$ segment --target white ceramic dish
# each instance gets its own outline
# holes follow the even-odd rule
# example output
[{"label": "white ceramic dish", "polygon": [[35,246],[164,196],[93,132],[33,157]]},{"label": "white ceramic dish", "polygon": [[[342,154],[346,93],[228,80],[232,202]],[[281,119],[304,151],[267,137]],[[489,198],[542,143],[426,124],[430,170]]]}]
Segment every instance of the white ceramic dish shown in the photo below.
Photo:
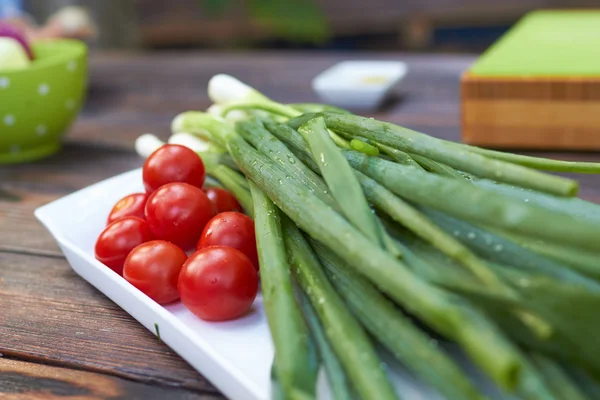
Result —
[{"label": "white ceramic dish", "polygon": [[312,86],[322,100],[326,103],[349,109],[375,109],[382,103],[392,89],[406,74],[408,69],[405,63],[394,61],[344,61],[333,66],[324,71],[314,78]]},{"label": "white ceramic dish", "polygon": [[[270,370],[274,352],[260,294],[256,300],[251,313],[238,320],[220,323],[205,322],[195,317],[180,302],[166,307],[160,306],[94,258],[93,251],[95,240],[104,227],[107,214],[117,200],[126,195],[143,189],[140,168],[95,184],[36,209],[35,215],[54,237],[72,267],[81,277],[89,282],[151,331],[155,333],[155,323],[159,328],[161,339],[229,398],[233,400],[270,400]],[[435,392],[413,380],[398,363],[382,350],[383,360],[387,363],[391,378],[403,400],[442,400]],[[326,378],[321,372],[318,387],[318,399],[330,399]],[[489,391],[489,383],[476,373],[475,380]],[[461,357],[461,364],[472,373],[474,368]],[[497,393],[491,398],[500,399]]]}]

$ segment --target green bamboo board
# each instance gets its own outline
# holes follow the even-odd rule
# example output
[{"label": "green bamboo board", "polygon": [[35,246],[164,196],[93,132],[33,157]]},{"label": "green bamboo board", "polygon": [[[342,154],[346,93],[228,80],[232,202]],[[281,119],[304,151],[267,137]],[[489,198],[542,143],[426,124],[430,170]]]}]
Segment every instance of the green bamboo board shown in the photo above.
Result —
[{"label": "green bamboo board", "polygon": [[568,11],[546,10],[528,13],[494,44],[471,66],[470,71],[473,75],[487,76],[600,76],[600,9],[598,10],[584,10]]}]

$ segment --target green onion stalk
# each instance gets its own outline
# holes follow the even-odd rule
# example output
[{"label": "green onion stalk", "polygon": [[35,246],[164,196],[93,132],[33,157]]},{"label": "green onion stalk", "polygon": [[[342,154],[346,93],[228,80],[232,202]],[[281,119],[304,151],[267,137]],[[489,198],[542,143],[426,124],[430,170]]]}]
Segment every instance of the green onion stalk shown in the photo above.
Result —
[{"label": "green onion stalk", "polygon": [[[368,241],[363,234],[293,178],[286,178],[286,173],[270,160],[263,156],[248,144],[223,122],[214,119],[203,128],[223,134],[219,140],[225,143],[231,155],[245,175],[257,185],[283,212],[312,237],[325,244],[349,265],[409,311],[443,334],[461,344],[474,361],[502,387],[508,390],[513,390],[519,381],[520,357],[518,350],[501,336],[493,324],[483,316],[472,310],[462,307],[459,299],[430,285],[416,276],[401,262],[384,250]],[[489,338],[485,342],[477,339],[481,334]]]},{"label": "green onion stalk", "polygon": [[[484,190],[466,181],[450,179],[433,174],[423,173],[415,169],[374,157],[369,157],[361,153],[344,149],[344,154],[354,168],[377,181],[399,196],[421,205],[427,206],[470,221],[510,230],[542,239],[561,242],[585,249],[598,250],[597,239],[600,235],[600,225],[589,221],[576,219],[565,213],[554,212],[530,203],[519,201],[509,196]],[[564,233],[568,226],[568,234]]]},{"label": "green onion stalk", "polygon": [[382,367],[382,363],[368,335],[352,315],[332,286],[312,250],[294,223],[284,216],[282,223],[286,246],[296,279],[310,300],[313,307],[326,328],[325,332],[337,356],[361,398],[375,400],[396,399],[396,395]]},{"label": "green onion stalk", "polygon": [[274,361],[276,376],[282,387],[284,393],[289,395],[295,391],[314,394],[318,367],[315,350],[311,345],[310,335],[299,308],[294,295],[290,273],[290,267],[288,263],[278,210],[268,197],[255,185],[250,181],[250,189],[254,206],[254,217],[258,252],[261,269],[261,283],[265,310],[275,349],[275,357]]}]

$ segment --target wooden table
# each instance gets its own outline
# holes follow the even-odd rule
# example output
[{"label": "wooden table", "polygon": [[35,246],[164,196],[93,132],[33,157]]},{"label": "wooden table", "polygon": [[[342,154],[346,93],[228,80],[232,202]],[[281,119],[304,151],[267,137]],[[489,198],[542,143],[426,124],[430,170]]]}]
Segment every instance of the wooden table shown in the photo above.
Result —
[{"label": "wooden table", "polygon": [[[133,144],[136,137],[145,132],[152,132],[165,139],[169,136],[170,121],[178,112],[209,107],[206,86],[209,79],[215,73],[229,73],[242,79],[272,97],[283,102],[316,101],[309,82],[317,73],[337,61],[358,56],[343,54],[272,54],[163,53],[154,55],[106,54],[92,56],[89,96],[85,108],[72,128],[61,154],[30,165],[0,166],[0,399],[69,399],[124,398],[215,399],[223,397],[212,385],[148,331],[108,299],[74,273],[50,235],[32,215],[35,208],[69,193],[119,173],[141,166],[142,160],[134,153]],[[475,58],[470,56],[416,56],[386,54],[379,57],[406,60],[410,66],[410,73],[401,87],[399,98],[374,115],[446,139],[459,140],[459,75]],[[600,202],[600,177],[581,175],[583,197]],[[599,155],[581,154],[551,154],[566,159],[600,159]]]}]

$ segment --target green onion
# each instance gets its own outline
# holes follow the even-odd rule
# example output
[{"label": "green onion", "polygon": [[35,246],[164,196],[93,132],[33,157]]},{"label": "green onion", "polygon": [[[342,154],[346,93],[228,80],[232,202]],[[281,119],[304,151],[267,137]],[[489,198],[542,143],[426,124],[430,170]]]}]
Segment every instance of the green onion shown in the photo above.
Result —
[{"label": "green onion", "polygon": [[396,125],[358,116],[350,115],[325,114],[324,118],[328,127],[334,130],[340,130],[352,134],[360,135],[389,146],[402,150],[411,154],[420,155],[449,166],[478,176],[559,195],[566,196],[573,196],[577,193],[578,185],[576,181],[546,174],[510,163],[488,158],[472,152],[458,150],[455,146],[429,136]]},{"label": "green onion", "polygon": [[[450,399],[480,398],[461,370],[397,309],[392,301],[434,333],[458,344],[471,360],[501,388],[526,400],[588,400],[590,387],[573,368],[562,368],[558,363],[569,362],[596,376],[600,376],[600,342],[594,339],[597,332],[597,310],[600,306],[600,290],[597,239],[600,235],[600,206],[573,197],[578,191],[577,181],[536,171],[600,173],[600,164],[566,162],[504,153],[448,142],[385,122],[364,118],[321,104],[279,104],[232,77],[220,75],[210,80],[209,93],[216,104],[209,112],[225,115],[232,110],[247,110],[223,121],[198,112],[181,113],[173,122],[172,131],[192,133],[210,141],[204,155],[207,174],[236,195],[248,214],[255,214],[265,309],[275,348],[275,359],[272,366],[274,397],[307,400],[314,397],[317,366],[314,347],[318,345],[338,398],[351,397],[350,380],[363,399],[396,398],[366,330],[420,377]],[[306,294],[297,305],[290,271]],[[231,120],[253,116],[260,117],[238,122],[234,130]]]},{"label": "green onion", "polygon": [[[404,211],[414,215],[416,211],[406,210],[410,206],[394,196],[395,200],[389,200],[389,196],[385,196],[386,189],[377,184],[376,182],[360,173],[356,172],[367,198],[370,202],[381,208],[382,207],[389,212],[393,212],[398,222],[402,223],[398,218],[409,218],[414,222],[409,226],[417,228],[422,224],[421,218],[417,222],[411,217],[400,217]],[[297,155],[306,165],[314,171],[316,171],[316,165],[310,155],[310,150],[300,134],[292,128],[288,126],[269,122],[265,125],[274,135],[298,151]],[[458,256],[462,251],[452,250],[451,254]],[[378,190],[382,192],[381,198],[373,192]],[[389,210],[395,206],[388,203],[396,204],[396,212]],[[388,236],[384,233],[384,240],[389,242]],[[419,231],[427,231],[427,225]],[[385,246],[389,249],[392,247],[388,242]],[[402,205],[398,205],[397,202],[402,202]]]},{"label": "green onion", "polygon": [[594,380],[589,374],[577,368],[570,366],[567,371],[570,377],[577,383],[580,388],[590,399],[600,399],[600,384],[598,380]]},{"label": "green onion", "polygon": [[338,147],[346,149],[350,149],[351,147],[350,143],[340,136],[334,132],[330,131],[328,131],[330,137],[333,141]]},{"label": "green onion", "polygon": [[250,109],[266,111],[266,112],[291,118],[296,117],[302,113],[291,107],[267,100],[261,100],[263,101],[247,102],[246,101],[229,103],[224,105],[222,111],[222,116],[225,117],[230,112],[234,110],[246,110]]},{"label": "green onion", "polygon": [[566,266],[528,250],[505,238],[467,222],[459,220],[430,208],[422,207],[420,209],[438,226],[455,237],[478,254],[488,260],[517,267],[521,270],[547,275],[568,282],[580,284],[590,287],[598,288],[598,283],[591,280],[570,269]]},{"label": "green onion", "polygon": [[512,299],[501,297],[473,286],[453,287],[452,290],[460,290],[461,295],[470,299],[489,314],[509,335],[529,349],[539,351],[577,364],[596,374],[600,374],[600,361],[597,356],[600,352],[600,342],[590,338],[595,338],[597,333],[597,311],[600,306],[600,294],[581,285],[568,284],[548,277],[530,275],[521,277],[513,283],[521,296],[521,306],[526,307],[549,323],[552,328],[552,335],[545,340],[540,340],[505,311],[516,305]]},{"label": "green onion", "polygon": [[235,170],[239,170],[235,163],[227,153],[220,153],[209,151],[201,151],[196,153],[198,154],[205,164],[208,163],[215,165],[221,165],[219,164],[225,165]]},{"label": "green onion", "polygon": [[496,229],[489,229],[499,235],[507,238],[525,248],[548,258],[556,260],[566,266],[570,267],[581,274],[600,281],[600,264],[599,259],[600,255],[596,252],[591,252],[566,246],[556,243],[549,243],[538,240],[532,240],[528,237],[504,231],[500,231]]},{"label": "green onion", "polygon": [[309,298],[325,328],[329,341],[343,365],[356,390],[363,399],[379,400],[396,398],[393,389],[381,367],[381,362],[369,338],[360,325],[350,313],[330,283],[321,266],[301,233],[291,221],[284,217],[283,224],[286,244],[290,261],[293,266],[294,275]]},{"label": "green onion", "polygon": [[[502,152],[471,146],[464,146],[468,151],[480,154],[487,157],[512,163],[535,169],[542,170],[560,172],[584,173],[595,174],[600,173],[600,163],[588,162],[574,162],[527,156],[506,152]],[[462,147],[465,145],[459,145]]]},{"label": "green onion", "polygon": [[451,167],[439,162],[437,162],[426,157],[416,154],[411,155],[415,161],[422,167],[426,170],[433,173],[443,176],[449,177],[457,179],[464,179],[464,176]]},{"label": "green onion", "polygon": [[361,152],[370,156],[378,156],[379,154],[379,150],[377,147],[373,146],[366,142],[358,139],[352,139],[350,142],[350,147],[354,150]]},{"label": "green onion", "polygon": [[[361,140],[370,144],[376,147],[393,161],[404,165],[411,166],[444,176],[460,179],[465,179],[459,172],[448,166],[434,161],[426,157],[418,155],[410,155],[402,151],[362,137],[361,136],[351,135],[340,132],[341,135],[351,140]],[[376,154],[369,154],[363,151],[362,152],[369,155],[378,155]],[[359,149],[353,148],[353,150],[361,151]]]},{"label": "green onion", "polygon": [[245,178],[235,171],[224,165],[219,165],[211,169],[207,169],[207,173],[220,181],[225,188],[232,192],[244,210],[249,215],[253,215],[253,207],[252,198],[248,190],[248,184]]},{"label": "green onion", "polygon": [[[255,122],[238,123],[238,133],[251,143],[265,156],[273,161],[289,174],[286,178],[296,178],[312,192],[316,194],[336,211],[340,211],[340,205],[332,198],[327,186],[316,173],[321,173],[320,168],[310,156],[307,144],[298,132],[293,130],[293,134],[298,135],[298,146],[302,147],[303,153],[298,157],[265,128]],[[382,239],[382,243],[389,252],[396,257],[402,256],[399,251],[373,216],[369,209],[367,217],[373,219],[378,233]],[[341,174],[338,182],[343,186],[347,184]],[[333,145],[330,150],[337,153],[337,149]],[[292,129],[284,125],[277,125],[285,129]],[[334,170],[334,173],[337,177],[340,172]],[[344,198],[345,204],[351,200]],[[347,164],[344,158],[340,160]],[[362,191],[358,193],[362,198]]]},{"label": "green onion", "polygon": [[203,139],[208,140],[225,149],[225,143],[221,138],[223,132],[230,128],[224,122],[217,120],[211,115],[204,112],[194,111],[187,111],[176,116],[172,123],[172,133],[185,132],[195,135]]},{"label": "green onion", "polygon": [[303,114],[290,119],[286,122],[286,125],[295,130],[297,130],[303,125],[307,122],[313,119],[324,115],[324,113],[322,112],[311,112],[307,113],[303,113]]},{"label": "green onion", "polygon": [[331,139],[322,118],[318,117],[309,121],[300,128],[299,132],[308,144],[311,150],[314,160],[319,167],[322,175],[333,196],[348,220],[352,223],[370,240],[383,247],[381,232],[376,223],[376,218],[372,212],[365,198],[360,185],[347,161]]},{"label": "green onion", "polygon": [[342,266],[342,261],[316,241],[310,241],[335,287],[355,314],[362,322],[366,329],[388,349],[419,378],[436,389],[450,400],[482,399],[482,398],[457,365],[438,346],[432,346],[436,341],[414,326],[410,320],[403,316],[399,310],[375,288],[357,274]]},{"label": "green onion", "polygon": [[304,114],[305,113],[329,112],[334,113],[347,114],[351,114],[351,112],[336,106],[326,104],[314,103],[295,103],[287,105]]},{"label": "green onion", "polygon": [[481,260],[466,247],[438,227],[419,211],[364,174],[355,172],[368,200],[378,208],[387,214],[398,223],[406,227],[463,265],[470,271],[482,282],[489,287],[498,289],[504,287],[485,263]]},{"label": "green onion", "polygon": [[406,153],[388,146],[383,145],[376,143],[377,147],[386,155],[395,162],[406,165],[416,167],[414,168],[424,169],[421,165],[415,161],[413,157]]},{"label": "green onion", "polygon": [[580,400],[590,400],[579,388],[569,375],[564,371],[560,365],[553,360],[539,353],[535,353],[530,356],[534,364],[538,369],[543,377],[546,384],[552,391],[555,395],[557,399]]},{"label": "green onion", "polygon": [[576,197],[567,198],[563,197],[559,197],[531,190],[499,183],[489,180],[484,179],[472,181],[477,186],[483,188],[512,197],[526,203],[532,203],[552,211],[568,214],[581,219],[588,220],[600,223],[600,205],[586,201]]},{"label": "green onion", "polygon": [[290,278],[290,269],[287,258],[280,222],[279,211],[270,200],[257,186],[250,182],[250,188],[254,204],[254,215],[258,252],[261,269],[261,283],[265,310],[275,348],[275,363],[278,380],[282,383],[284,393],[288,394],[295,390],[300,390],[307,393],[314,393],[318,366],[311,348],[309,334],[295,299]]},{"label": "green onion", "polygon": [[[483,305],[493,304],[494,309],[512,309],[518,306],[512,299],[503,295],[494,294],[486,290],[470,278],[462,273],[460,267],[450,260],[413,235],[396,229],[394,233],[403,241],[399,245],[405,257],[406,262],[420,275],[436,284],[455,290],[460,295],[472,299],[474,304]],[[544,382],[539,374],[523,354],[522,357],[522,370],[517,391],[524,399],[535,400],[556,400],[544,386]],[[520,282],[524,275],[520,274],[516,279]],[[497,272],[507,272],[502,269]],[[528,280],[532,276],[527,276]]]},{"label": "green onion", "polygon": [[[574,246],[594,250],[598,248],[597,238],[600,237],[600,225],[576,219],[566,214],[553,212],[529,203],[517,201],[513,198],[481,189],[466,181],[451,179],[423,172],[378,158],[366,156],[358,152],[345,150],[344,154],[354,168],[376,180],[398,195],[416,203],[431,207],[468,220],[518,232],[540,238],[568,243]],[[565,236],[565,227],[569,227],[569,234]]]},{"label": "green onion", "polygon": [[529,359],[523,359],[523,369],[522,378],[518,390],[519,395],[525,400],[562,400],[563,398],[554,396],[548,387],[546,386],[543,374],[539,371]]},{"label": "green onion", "polygon": [[269,131],[281,141],[291,148],[297,150],[310,154],[310,151],[308,147],[301,134],[297,132],[297,130],[287,125],[283,124],[278,124],[274,122],[270,121],[265,121],[265,126]]},{"label": "green onion", "polygon": [[325,332],[314,309],[304,293],[300,293],[300,304],[303,310],[305,319],[312,333],[318,348],[321,359],[328,377],[328,381],[331,389],[334,400],[348,400],[354,397],[350,383],[346,374],[326,336]]},{"label": "green onion", "polygon": [[[460,302],[448,294],[433,287],[410,273],[406,266],[381,249],[365,240],[365,237],[325,204],[295,181],[285,179],[285,173],[230,131],[224,139],[228,142],[227,146],[233,158],[247,176],[254,182],[302,229],[318,240],[324,243],[346,262],[377,285],[383,291],[434,328],[460,343],[473,360],[497,382],[500,386],[509,390],[517,384],[519,373],[519,357],[515,348],[498,334],[494,325],[475,311],[461,307]],[[479,335],[487,337],[486,341],[478,340]],[[282,184],[277,183],[281,179]]]},{"label": "green onion", "polygon": [[263,126],[259,120],[254,119],[247,121],[241,121],[236,124],[236,131],[247,141],[263,154],[279,165],[285,167],[288,172],[302,183],[319,196],[319,198],[334,208],[339,209],[338,205],[329,192],[328,187],[318,175],[307,167],[282,143],[275,137]]}]

